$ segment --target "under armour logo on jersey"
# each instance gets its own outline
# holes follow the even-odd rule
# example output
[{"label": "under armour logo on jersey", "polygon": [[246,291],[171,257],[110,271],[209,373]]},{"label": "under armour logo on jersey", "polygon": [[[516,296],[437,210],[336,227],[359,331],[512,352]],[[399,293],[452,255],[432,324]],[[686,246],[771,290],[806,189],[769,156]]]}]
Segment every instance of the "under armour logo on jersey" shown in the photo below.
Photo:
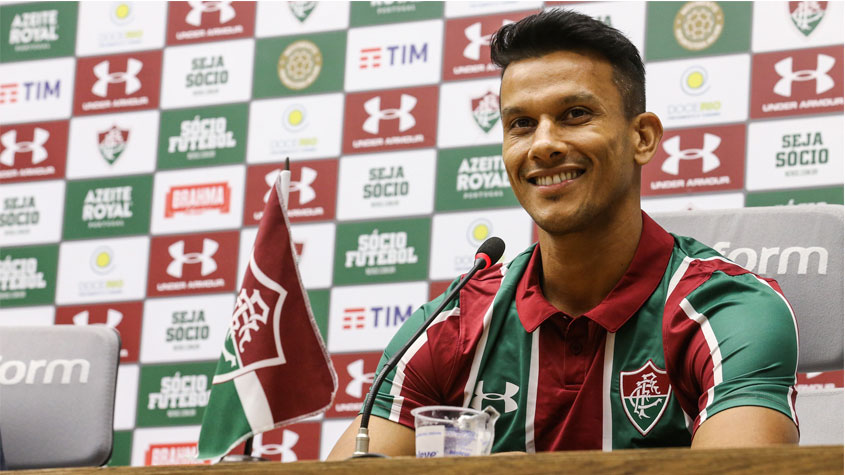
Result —
[{"label": "under armour logo on jersey", "polygon": [[[464,31],[465,37],[471,42],[464,48],[463,55],[468,59],[475,60],[479,60],[481,56],[481,50],[482,46],[489,46],[491,41],[492,33],[487,35],[482,35],[482,26],[480,22],[476,22],[466,28]],[[503,20],[502,25],[503,26],[513,22],[510,20]]]},{"label": "under armour logo on jersey", "polygon": [[358,359],[347,365],[347,371],[352,380],[347,385],[345,389],[346,393],[352,397],[359,398],[363,396],[363,384],[373,384],[375,373],[363,373],[364,363],[363,359]]},{"label": "under armour logo on jersey", "polygon": [[143,63],[139,60],[130,57],[127,61],[127,68],[125,72],[110,72],[110,60],[104,60],[93,67],[94,74],[98,78],[91,89],[92,93],[100,97],[107,97],[108,84],[125,83],[125,87],[124,91],[126,95],[132,94],[141,88],[141,82],[137,77],[138,73],[143,69]]},{"label": "under armour logo on jersey", "polygon": [[33,139],[30,141],[25,141],[17,142],[17,130],[11,130],[1,135],[0,140],[5,149],[0,154],[0,163],[9,166],[13,166],[16,153],[21,153],[32,152],[32,164],[34,165],[44,161],[48,158],[48,153],[44,146],[51,135],[47,130],[37,127],[33,130]]},{"label": "under armour logo on jersey", "polygon": [[788,57],[778,62],[774,65],[774,69],[781,77],[774,86],[773,92],[781,96],[788,97],[792,95],[792,85],[795,80],[800,82],[812,80],[816,80],[816,94],[824,93],[834,87],[834,81],[832,77],[827,74],[835,65],[835,58],[822,54],[817,54],[816,70],[807,70],[793,71],[793,57]]},{"label": "under armour logo on jersey", "polygon": [[166,273],[176,278],[182,278],[183,264],[201,264],[201,276],[209,275],[217,269],[216,261],[212,257],[219,248],[219,244],[215,241],[206,237],[203,241],[203,248],[201,253],[184,253],[185,240],[181,240],[174,243],[168,247],[168,251],[173,260],[166,269]]},{"label": "under armour logo on jersey", "polygon": [[364,108],[369,116],[364,122],[362,126],[363,130],[371,134],[378,134],[380,121],[398,119],[399,121],[399,131],[403,132],[415,126],[416,122],[414,116],[410,113],[417,104],[417,98],[407,94],[402,94],[400,100],[400,105],[399,109],[381,109],[381,97],[379,96],[372,98],[364,103]]},{"label": "under armour logo on jersey", "polygon": [[[107,312],[106,321],[105,325],[111,328],[116,328],[122,321],[123,317],[123,313],[114,309],[108,309]],[[85,310],[78,313],[72,317],[74,325],[81,325],[79,326],[89,325],[89,310]]]},{"label": "under armour logo on jersey", "polygon": [[706,173],[720,167],[720,159],[713,153],[719,146],[722,140],[719,136],[708,133],[704,133],[703,147],[700,149],[680,149],[680,136],[676,136],[664,141],[663,148],[670,155],[663,163],[661,167],[663,172],[673,175],[679,175],[679,165],[681,160],[685,160],[702,159],[702,173]]},{"label": "under armour logo on jersey", "polygon": [[223,24],[233,19],[236,15],[235,9],[230,5],[231,1],[188,1],[191,7],[191,11],[185,16],[185,22],[194,26],[201,26],[202,13],[209,13],[219,11],[219,23]]},{"label": "under armour logo on jersey", "polygon": [[[300,174],[300,181],[291,181],[290,185],[289,192],[299,192],[299,204],[304,205],[316,198],[316,193],[312,186],[318,175],[317,171],[308,167],[302,167]],[[272,187],[280,170],[276,169],[266,174],[264,178],[267,186]],[[269,198],[269,195],[272,188],[270,188],[265,194],[263,198],[265,204]]]},{"label": "under armour logo on jersey", "polygon": [[259,434],[255,436],[252,456],[271,455],[281,455],[281,461],[286,462],[290,462],[297,461],[297,455],[292,449],[298,442],[300,436],[295,432],[285,429],[283,432],[281,444],[263,444],[264,434]]},{"label": "under armour logo on jersey", "polygon": [[484,380],[478,382],[475,392],[475,397],[470,407],[481,411],[481,405],[483,400],[504,401],[505,407],[505,413],[509,413],[516,410],[518,406],[516,402],[513,398],[519,390],[519,386],[509,382],[506,382],[504,394],[494,393],[484,393],[483,388]]}]

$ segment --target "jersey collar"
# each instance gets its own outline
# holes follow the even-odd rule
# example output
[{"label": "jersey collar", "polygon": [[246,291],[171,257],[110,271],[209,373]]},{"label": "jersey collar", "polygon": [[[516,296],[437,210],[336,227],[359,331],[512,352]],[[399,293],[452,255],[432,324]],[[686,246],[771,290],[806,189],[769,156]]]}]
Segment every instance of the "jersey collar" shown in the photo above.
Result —
[{"label": "jersey collar", "polygon": [[[610,332],[615,332],[625,324],[629,318],[636,313],[658,286],[666,270],[674,244],[674,238],[642,211],[643,226],[640,240],[629,268],[605,299],[584,315],[597,323]],[[557,314],[564,315],[548,302],[543,295],[540,285],[541,262],[539,244],[534,250],[524,273],[518,285],[515,298],[517,311],[521,322],[526,331],[532,332],[547,319]]]}]

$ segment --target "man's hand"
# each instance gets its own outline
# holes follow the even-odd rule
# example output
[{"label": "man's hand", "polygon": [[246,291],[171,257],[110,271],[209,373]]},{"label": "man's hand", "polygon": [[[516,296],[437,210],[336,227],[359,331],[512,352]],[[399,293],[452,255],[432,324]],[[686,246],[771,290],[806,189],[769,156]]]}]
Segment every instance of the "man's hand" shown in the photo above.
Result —
[{"label": "man's hand", "polygon": [[[391,456],[415,456],[415,430],[374,415],[369,419],[370,452]],[[355,449],[355,440],[361,421],[360,414],[341,436],[328,456],[326,460],[342,460],[352,456]]]},{"label": "man's hand", "polygon": [[691,448],[723,448],[748,447],[783,444],[797,444],[799,440],[798,432],[794,423],[782,413],[765,407],[749,406],[743,406],[724,410],[707,419],[696,431]]}]

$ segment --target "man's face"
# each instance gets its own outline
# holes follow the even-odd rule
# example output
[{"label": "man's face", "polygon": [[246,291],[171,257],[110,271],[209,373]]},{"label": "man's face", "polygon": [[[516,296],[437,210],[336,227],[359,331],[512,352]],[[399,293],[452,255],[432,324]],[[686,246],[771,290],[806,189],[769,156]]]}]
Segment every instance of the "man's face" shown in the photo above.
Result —
[{"label": "man's face", "polygon": [[503,159],[515,195],[540,228],[553,235],[585,230],[591,225],[613,222],[612,216],[622,208],[639,205],[639,168],[635,166],[633,144],[637,137],[630,121],[625,118],[622,98],[612,79],[614,70],[609,62],[595,54],[558,51],[541,57],[522,60],[510,64],[502,75],[501,100],[503,127]]}]

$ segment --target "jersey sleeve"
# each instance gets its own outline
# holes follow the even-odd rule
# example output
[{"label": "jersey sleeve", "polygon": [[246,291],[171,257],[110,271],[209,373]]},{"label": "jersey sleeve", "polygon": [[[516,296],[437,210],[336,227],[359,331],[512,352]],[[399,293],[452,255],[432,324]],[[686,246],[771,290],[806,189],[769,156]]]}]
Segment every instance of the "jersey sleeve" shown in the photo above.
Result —
[{"label": "jersey sleeve", "polygon": [[708,418],[726,409],[742,406],[761,406],[781,412],[797,425],[794,407],[796,393],[794,389],[798,355],[798,329],[792,310],[775,281],[761,278],[751,273],[731,274],[716,270],[683,298],[675,300],[668,337],[672,364],[678,380],[678,395],[689,416],[694,418],[691,429],[695,431]]},{"label": "jersey sleeve", "polygon": [[[390,371],[376,394],[372,414],[412,428],[414,427],[414,419],[410,412],[414,408],[429,405],[453,404],[454,402],[445,399],[446,389],[453,378],[459,347],[460,317],[459,299],[455,297],[414,344],[408,350],[394,369]],[[380,374],[390,358],[400,350],[458,283],[457,278],[443,294],[417,309],[399,329],[386,348],[379,362],[376,375]]]}]

